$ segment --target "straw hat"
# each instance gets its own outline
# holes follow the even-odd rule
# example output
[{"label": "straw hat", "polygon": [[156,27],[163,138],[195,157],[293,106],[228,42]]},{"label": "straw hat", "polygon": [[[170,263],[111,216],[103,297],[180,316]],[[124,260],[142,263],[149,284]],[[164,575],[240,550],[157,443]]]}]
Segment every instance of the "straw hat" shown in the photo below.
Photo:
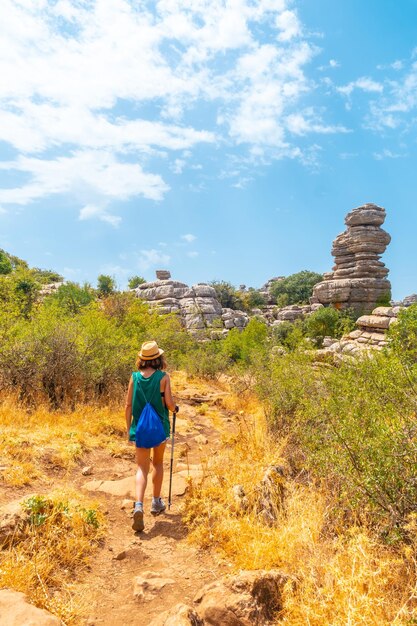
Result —
[{"label": "straw hat", "polygon": [[144,361],[156,359],[165,352],[161,349],[160,349],[155,341],[152,341],[143,343],[141,349],[139,353],[139,358]]}]

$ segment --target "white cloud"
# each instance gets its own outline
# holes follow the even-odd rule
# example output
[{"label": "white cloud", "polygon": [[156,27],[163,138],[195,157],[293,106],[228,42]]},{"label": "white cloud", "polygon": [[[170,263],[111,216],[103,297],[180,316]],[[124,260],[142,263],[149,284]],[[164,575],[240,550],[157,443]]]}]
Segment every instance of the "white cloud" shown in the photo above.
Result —
[{"label": "white cloud", "polygon": [[187,162],[183,159],[175,159],[174,163],[172,164],[171,169],[175,174],[181,174],[183,170],[186,163]]},{"label": "white cloud", "polygon": [[[28,175],[29,181],[20,187],[5,189],[0,189],[0,201],[4,204],[16,204],[25,205],[29,203],[54,194],[71,193],[82,200],[91,197],[104,199],[128,199],[135,196],[141,196],[153,200],[160,200],[169,188],[159,175],[145,173],[139,164],[118,161],[110,152],[82,151],[67,157],[61,157],[51,160],[20,156],[16,161],[0,163],[0,169],[23,172]],[[91,206],[86,213],[90,218],[93,211]]]},{"label": "white cloud", "polygon": [[404,65],[403,61],[399,60],[396,60],[396,61],[387,65],[377,65],[377,69],[380,70],[392,69],[396,71],[403,69]]},{"label": "white cloud", "polygon": [[199,254],[197,251],[189,251],[191,252],[187,252],[187,256],[191,258],[194,258],[200,255]]},{"label": "white cloud", "polygon": [[368,77],[361,77],[356,80],[351,82],[344,86],[338,87],[336,88],[338,92],[344,95],[350,96],[355,88],[366,92],[381,93],[384,88],[383,84],[372,79]]},{"label": "white cloud", "polygon": [[80,221],[85,220],[96,218],[108,223],[114,227],[118,227],[121,221],[121,217],[115,215],[109,214],[105,208],[99,206],[91,205],[86,205],[80,210],[79,217]]},{"label": "white cloud", "polygon": [[278,40],[285,42],[290,40],[297,36],[301,35],[301,25],[295,12],[293,11],[286,10],[276,16],[276,25],[279,30]]},{"label": "white cloud", "polygon": [[[393,130],[401,127],[408,131],[415,128],[416,122],[415,112],[417,111],[417,62],[413,60],[413,54],[411,54],[411,61],[407,67],[402,61],[394,62],[391,66],[399,72],[402,68],[404,70],[398,74],[395,81],[390,78],[385,79],[384,90],[378,97],[373,97],[369,104],[369,112],[365,119],[365,127],[378,132]],[[409,114],[414,112],[414,116]]]},{"label": "white cloud", "polygon": [[394,159],[401,158],[405,156],[406,155],[402,154],[395,153],[388,149],[384,149],[380,152],[376,152],[372,154],[376,160],[382,160],[387,158]]},{"label": "white cloud", "polygon": [[197,238],[195,235],[191,234],[186,234],[181,236],[181,239],[189,243],[190,243],[194,242]]},{"label": "white cloud", "polygon": [[168,265],[170,261],[170,256],[159,251],[155,249],[150,249],[148,250],[144,249],[140,251],[137,263],[137,265],[140,271],[144,272],[151,268],[159,265],[164,266]]},{"label": "white cloud", "polygon": [[[80,199],[82,219],[101,219],[115,226],[119,220],[107,203],[142,196],[156,201],[169,189],[158,172],[158,160],[170,159],[174,173],[180,173],[199,144],[218,146],[227,142],[231,148],[246,144],[253,163],[262,161],[268,149],[271,158],[300,158],[300,148],[293,143],[297,134],[284,122],[298,113],[300,100],[316,87],[305,77],[305,69],[317,50],[306,39],[298,16],[286,0],[160,0],[151,3],[134,3],[129,0],[19,0],[2,0],[2,19],[0,25],[0,139],[14,147],[21,154],[7,167],[26,173],[28,181],[18,188],[0,190],[0,199],[3,203],[27,204],[52,194],[65,193]],[[304,125],[303,135],[313,132],[339,132],[337,126],[331,127],[321,122]],[[194,115],[201,102],[211,113],[206,116]],[[145,172],[151,156],[154,173]],[[267,31],[270,35],[267,44],[263,34]],[[91,207],[105,207],[94,212]]]},{"label": "white cloud", "polygon": [[286,125],[289,131],[297,135],[305,135],[309,133],[327,134],[342,133],[350,132],[343,125],[326,125],[316,116],[314,111],[310,110],[303,112],[289,115],[286,119]]}]

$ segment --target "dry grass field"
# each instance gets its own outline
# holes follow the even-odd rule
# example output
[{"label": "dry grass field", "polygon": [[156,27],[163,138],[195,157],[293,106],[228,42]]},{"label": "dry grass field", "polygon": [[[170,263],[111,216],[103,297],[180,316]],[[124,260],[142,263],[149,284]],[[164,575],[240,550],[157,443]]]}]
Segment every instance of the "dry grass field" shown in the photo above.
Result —
[{"label": "dry grass field", "polygon": [[[416,594],[416,563],[417,523],[410,522],[410,537],[416,536],[416,541],[395,549],[377,540],[365,524],[344,526],[335,524],[334,504],[330,495],[304,475],[294,475],[282,440],[270,438],[263,410],[256,398],[225,381],[213,383],[189,378],[183,373],[174,373],[173,380],[185,413],[179,437],[183,445],[188,442],[204,468],[203,479],[190,478],[188,491],[181,505],[182,519],[174,537],[196,547],[213,568],[226,566],[229,570],[279,568],[292,577],[285,591],[284,609],[277,622],[293,626],[406,625],[417,623]],[[81,406],[73,412],[51,412],[44,408],[29,413],[17,407],[13,399],[5,397],[0,407],[1,441],[0,505],[22,498],[26,521],[24,528],[0,553],[0,586],[25,592],[31,601],[59,616],[66,625],[85,624],[90,587],[100,581],[100,571],[91,571],[110,537],[118,528],[110,528],[103,501],[86,497],[82,492],[82,467],[93,459],[102,474],[111,477],[120,459],[131,459],[132,450],[125,440],[122,408]],[[269,467],[280,467],[274,475],[266,516],[262,480]],[[215,450],[210,455],[194,443],[193,436],[203,428]],[[130,584],[132,572],[126,572],[126,586]],[[162,548],[169,551],[172,544],[162,543]],[[170,595],[163,600],[169,609]],[[150,543],[159,541],[153,534]]]}]

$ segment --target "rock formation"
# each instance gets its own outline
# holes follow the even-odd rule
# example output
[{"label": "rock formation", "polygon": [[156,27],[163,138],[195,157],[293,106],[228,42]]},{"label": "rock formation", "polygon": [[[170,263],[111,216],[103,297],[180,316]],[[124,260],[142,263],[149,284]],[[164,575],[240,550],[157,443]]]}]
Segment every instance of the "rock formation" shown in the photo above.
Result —
[{"label": "rock formation", "polygon": [[[178,313],[187,329],[193,332],[197,332],[209,328],[230,329],[234,327],[244,328],[249,320],[247,314],[241,311],[233,311],[229,309],[223,309],[217,297],[216,291],[212,286],[202,283],[190,287],[183,283],[168,278],[141,284],[135,289],[136,295],[144,300],[159,313]],[[165,275],[162,270],[158,270],[157,276]]]},{"label": "rock formation", "polygon": [[194,598],[193,606],[182,604],[175,605],[172,609],[160,614],[151,622],[150,626],[244,626],[268,626],[276,623],[277,615],[283,608],[283,602],[285,590],[295,587],[295,579],[276,569],[271,570],[243,571],[237,576],[221,578],[203,587]]},{"label": "rock formation", "polygon": [[364,315],[358,318],[356,322],[357,328],[346,335],[339,340],[329,338],[325,338],[323,349],[317,351],[317,357],[331,353],[335,356],[358,355],[375,350],[381,350],[388,344],[387,333],[390,326],[397,321],[398,315],[400,311],[403,307],[397,306],[392,307],[378,307],[372,311],[371,315]]},{"label": "rock formation", "polygon": [[350,308],[362,312],[370,312],[380,300],[389,298],[391,286],[387,278],[388,270],[383,263],[379,260],[390,241],[390,235],[380,227],[385,219],[385,209],[373,204],[366,204],[349,212],[345,219],[347,230],[337,236],[333,243],[332,254],[335,258],[335,264],[332,272],[324,275],[324,280],[317,284],[314,288],[312,301],[327,305],[331,304],[340,309]]}]

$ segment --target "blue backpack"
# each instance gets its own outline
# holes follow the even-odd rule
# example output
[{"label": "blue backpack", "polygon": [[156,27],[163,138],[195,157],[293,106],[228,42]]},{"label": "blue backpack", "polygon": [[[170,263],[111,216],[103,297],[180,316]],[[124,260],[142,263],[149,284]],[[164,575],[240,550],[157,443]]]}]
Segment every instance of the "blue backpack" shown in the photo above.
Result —
[{"label": "blue backpack", "polygon": [[136,386],[140,389],[145,401],[145,406],[140,415],[136,428],[135,437],[136,447],[145,448],[149,449],[159,446],[162,442],[166,440],[166,435],[163,427],[162,420],[151,403],[147,401],[145,394],[140,384],[139,380],[136,380]]}]

